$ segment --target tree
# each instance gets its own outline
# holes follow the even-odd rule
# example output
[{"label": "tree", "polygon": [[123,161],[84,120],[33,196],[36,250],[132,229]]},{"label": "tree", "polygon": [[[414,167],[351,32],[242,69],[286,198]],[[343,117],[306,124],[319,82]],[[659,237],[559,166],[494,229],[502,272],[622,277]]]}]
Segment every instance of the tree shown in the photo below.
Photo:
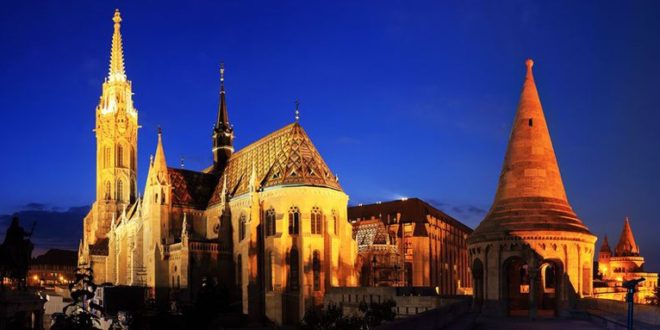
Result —
[{"label": "tree", "polygon": [[342,305],[329,304],[324,310],[322,306],[316,306],[308,309],[303,317],[302,326],[305,329],[323,330],[328,329],[368,329],[379,325],[384,321],[389,321],[394,319],[396,315],[394,311],[396,304],[393,300],[389,300],[382,303],[373,303],[360,302],[359,309],[362,314],[361,316],[357,315],[347,316],[343,315]]},{"label": "tree", "polygon": [[54,323],[51,327],[51,330],[82,330],[101,329],[99,319],[103,314],[103,308],[92,301],[97,287],[94,283],[92,269],[87,267],[79,267],[76,271],[75,279],[69,286],[69,290],[73,301],[70,305],[65,306],[61,314],[54,316]]}]

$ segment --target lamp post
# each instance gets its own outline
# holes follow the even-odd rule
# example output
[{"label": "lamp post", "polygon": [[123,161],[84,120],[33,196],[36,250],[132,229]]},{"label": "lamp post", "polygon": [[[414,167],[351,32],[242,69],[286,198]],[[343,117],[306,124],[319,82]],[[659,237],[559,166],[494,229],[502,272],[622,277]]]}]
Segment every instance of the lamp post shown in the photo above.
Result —
[{"label": "lamp post", "polygon": [[627,288],[626,301],[628,304],[627,327],[628,330],[633,330],[633,316],[634,296],[635,290],[637,285],[646,279],[642,277],[643,278],[635,279],[623,282],[623,287]]}]

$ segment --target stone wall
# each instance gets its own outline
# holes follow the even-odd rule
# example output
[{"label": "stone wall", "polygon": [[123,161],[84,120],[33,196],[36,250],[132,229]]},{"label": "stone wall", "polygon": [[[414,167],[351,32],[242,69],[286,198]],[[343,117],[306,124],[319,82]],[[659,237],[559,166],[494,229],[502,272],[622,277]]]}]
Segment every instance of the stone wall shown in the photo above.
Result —
[{"label": "stone wall", "polygon": [[[605,299],[584,298],[579,301],[579,306],[589,311],[594,311],[604,313],[616,319],[621,319],[625,321],[627,313],[627,303],[625,302]],[[644,305],[634,304],[634,321],[639,322],[656,327],[660,327],[660,306]]]}]

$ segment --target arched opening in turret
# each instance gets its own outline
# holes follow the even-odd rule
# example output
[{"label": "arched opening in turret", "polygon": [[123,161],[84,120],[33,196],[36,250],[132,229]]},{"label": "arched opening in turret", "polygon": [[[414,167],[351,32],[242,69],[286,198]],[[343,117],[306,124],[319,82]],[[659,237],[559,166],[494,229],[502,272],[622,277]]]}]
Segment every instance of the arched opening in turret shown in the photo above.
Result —
[{"label": "arched opening in turret", "polygon": [[507,308],[506,311],[508,316],[527,316],[529,309],[530,277],[527,263],[520,257],[514,256],[506,260],[503,265],[503,293]]},{"label": "arched opening in turret", "polygon": [[484,298],[484,273],[483,264],[480,259],[476,258],[472,264],[473,288],[473,298],[476,306],[480,306],[483,302]]},{"label": "arched opening in turret", "polygon": [[559,312],[558,307],[558,302],[561,298],[561,294],[563,271],[563,266],[561,261],[557,260],[544,260],[539,268],[540,272],[540,286],[538,303],[539,305],[539,314],[548,314],[558,316]]}]

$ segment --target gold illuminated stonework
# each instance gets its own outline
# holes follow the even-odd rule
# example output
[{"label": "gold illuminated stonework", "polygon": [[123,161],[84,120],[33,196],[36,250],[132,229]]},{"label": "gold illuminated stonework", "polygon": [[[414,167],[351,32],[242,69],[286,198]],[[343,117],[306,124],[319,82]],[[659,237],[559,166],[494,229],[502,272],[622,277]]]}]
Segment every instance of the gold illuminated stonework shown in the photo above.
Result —
[{"label": "gold illuminated stonework", "polygon": [[233,144],[233,128],[229,122],[225,97],[223,68],[217,121],[213,129],[213,165],[201,172],[167,166],[162,131],[158,132],[157,148],[150,164],[143,197],[137,198],[135,185],[137,134],[137,114],[131,101],[131,85],[125,76],[120,33],[121,16],[116,11],[109,78],[103,83],[103,93],[97,109],[97,198],[85,222],[84,238],[79,248],[79,262],[92,265],[97,283],[146,286],[154,300],[188,302],[195,298],[204,278],[216,281],[227,288],[242,305],[242,311],[257,320],[264,315],[277,324],[298,323],[307,307],[322,303],[325,290],[331,286],[355,286],[357,282],[354,268],[357,249],[347,217],[348,197],[298,121],[286,126],[234,153]]},{"label": "gold illuminated stonework", "polygon": [[549,132],[532,73],[533,61],[527,60],[527,73],[513,125],[496,195],[490,211],[468,239],[468,246],[472,271],[474,300],[484,313],[503,315],[528,315],[533,318],[539,313],[559,315],[568,313],[578,298],[592,295],[594,245],[596,238],[575,214],[567,199]]}]

